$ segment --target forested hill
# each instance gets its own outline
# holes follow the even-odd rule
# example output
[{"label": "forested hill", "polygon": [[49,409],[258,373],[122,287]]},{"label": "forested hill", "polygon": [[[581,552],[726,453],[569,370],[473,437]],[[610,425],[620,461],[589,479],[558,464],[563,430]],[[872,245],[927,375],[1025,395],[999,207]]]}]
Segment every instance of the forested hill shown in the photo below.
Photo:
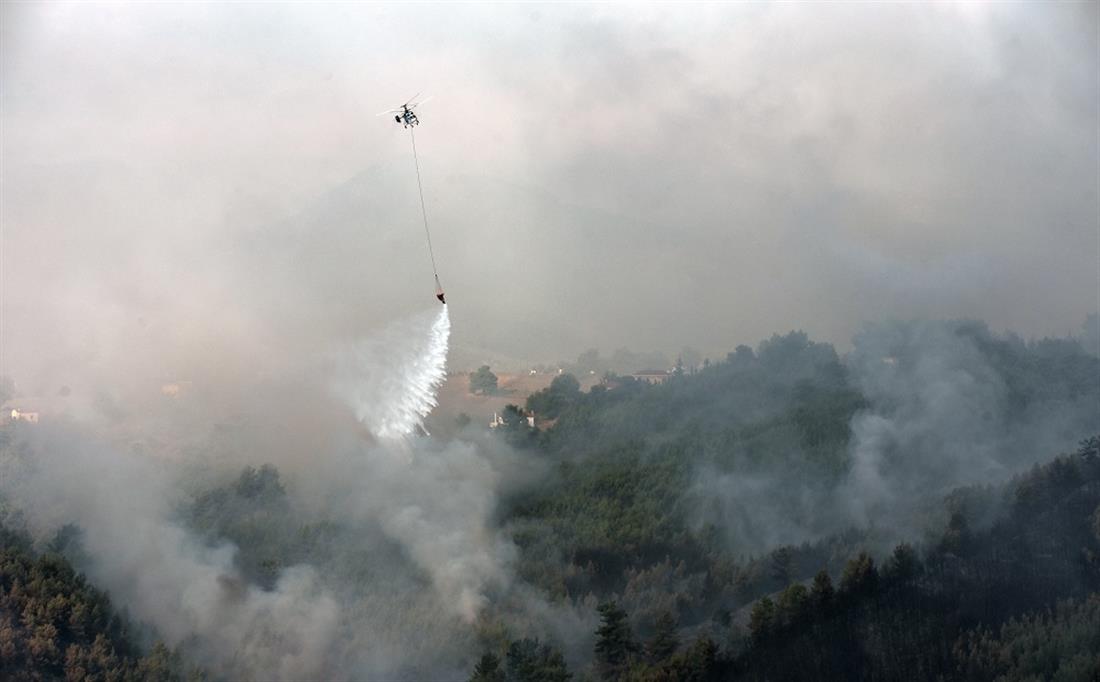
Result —
[{"label": "forested hill", "polygon": [[[615,376],[585,394],[567,375],[511,412],[507,440],[551,462],[555,475],[506,499],[502,515],[520,549],[519,575],[567,605],[614,600],[638,639],[654,637],[671,623],[680,640],[706,632],[732,667],[751,677],[761,670],[763,643],[735,656],[739,632],[747,632],[749,604],[821,573],[839,581],[852,560],[884,561],[898,543],[912,543],[914,562],[953,581],[972,572],[965,563],[954,576],[955,554],[938,552],[953,523],[987,531],[1017,489],[997,487],[1057,453],[1073,451],[1100,424],[1100,362],[1071,340],[1025,341],[992,333],[980,322],[887,323],[866,328],[845,357],[797,332],[763,341],[756,350],[741,346],[722,360],[675,374],[664,384],[650,385]],[[962,630],[1051,606],[1060,598],[1088,594],[1077,558],[1052,574],[1036,549],[1014,564],[1035,578],[1019,593],[1043,596],[1017,601],[1006,591],[1003,612],[957,613],[941,623],[936,646],[951,648]],[[1004,543],[1016,547],[1021,540],[1004,530],[989,536],[990,563],[973,569],[990,578],[981,598],[995,604],[1005,581],[989,573],[988,565],[1007,566]],[[1065,543],[1078,558],[1095,538],[1081,533],[1097,504],[1094,489],[1086,485]],[[931,619],[935,608],[965,605],[953,587],[922,592]],[[1014,508],[1012,523],[1048,523],[1052,509]],[[551,421],[551,427],[532,431],[519,417],[524,410]],[[1047,491],[1045,468],[1018,483]],[[839,677],[857,675],[857,668],[828,668]],[[946,654],[935,665],[951,666],[955,660]]]},{"label": "forested hill", "polygon": [[0,525],[0,679],[13,681],[68,680],[167,681],[204,678],[203,672],[193,668],[188,671],[178,655],[157,642],[144,655],[124,616],[117,612],[106,594],[90,585],[59,552],[67,548],[76,531],[71,525],[62,530],[43,553],[35,552],[29,537]]},{"label": "forested hill", "polygon": [[[494,681],[804,679],[1094,679],[1100,648],[1100,439],[1100,361],[1069,339],[1027,343],[968,321],[871,325],[844,355],[798,332],[776,337],[649,385],[613,375],[587,393],[567,374],[507,413],[504,429],[462,425],[454,443],[424,439],[440,456],[398,465],[401,476],[423,473],[431,496],[465,490],[462,506],[442,508],[471,531],[427,540],[432,564],[400,542],[399,523],[419,519],[428,498],[387,497],[377,485],[364,494],[361,479],[350,480],[355,513],[310,497],[309,473],[279,470],[263,461],[191,477],[162,527],[182,530],[200,550],[222,548],[233,594],[277,599],[290,576],[308,573],[321,593],[336,595],[347,616],[324,642],[323,670],[336,679],[473,679]],[[34,539],[0,529],[0,679],[171,679],[194,664],[207,666],[201,638],[183,638],[175,655],[132,626],[72,566],[96,575],[109,557],[90,555],[76,526]],[[446,617],[433,565],[461,570],[453,556],[475,556],[491,577],[469,583],[479,599],[474,618]],[[0,454],[17,470],[29,470],[40,451],[21,446],[19,425],[0,431]],[[214,671],[235,680],[253,675],[255,661],[240,655]],[[453,538],[475,543],[484,535],[495,553],[463,555]],[[383,505],[401,517],[361,518],[358,503]],[[22,532],[18,510],[0,505],[0,520]],[[530,428],[523,411],[536,412],[541,428]],[[293,603],[308,607],[318,597],[311,591]],[[356,449],[346,455],[357,464],[369,453]]]},{"label": "forested hill", "polygon": [[[818,573],[811,583],[795,582],[773,598],[765,597],[753,604],[747,637],[736,645],[729,659],[729,671],[749,679],[964,679],[968,680],[1021,679],[1096,680],[1100,674],[1100,508],[1100,439],[1093,437],[1073,456],[1061,457],[993,492],[980,489],[959,490],[947,503],[952,515],[939,537],[920,553],[903,543],[879,565],[865,553],[848,562],[835,590],[827,573]],[[991,506],[999,510],[991,527],[974,528],[991,515]]]},{"label": "forested hill", "polygon": [[[957,486],[1001,481],[1091,434],[1100,418],[1100,362],[1071,341],[1022,342],[1012,337],[997,337],[977,322],[887,324],[866,330],[843,361],[828,344],[815,343],[797,332],[763,341],[756,352],[742,345],[724,360],[672,378],[662,385],[647,385],[618,376],[584,394],[567,375],[527,401],[527,410],[557,421],[540,433],[514,418],[507,439],[556,463],[558,476],[516,495],[507,514],[523,528],[521,539],[533,547],[551,545],[584,566],[589,561],[612,572],[645,567],[650,559],[699,556],[702,543],[735,556],[753,555],[861,528],[873,528],[888,543],[924,530],[944,494]],[[597,579],[606,584],[622,583],[602,570]]]},{"label": "forested hill", "polygon": [[554,427],[539,435],[541,448],[575,458],[631,440],[657,444],[680,437],[701,438],[702,454],[730,462],[797,450],[809,462],[829,470],[842,470],[847,464],[843,451],[848,439],[850,416],[881,396],[884,382],[906,380],[919,386],[953,374],[992,388],[981,414],[967,415],[998,429],[1032,419],[1050,407],[1088,406],[1095,412],[1100,362],[1073,340],[1047,339],[1029,344],[1014,336],[995,336],[983,323],[972,321],[890,323],[870,326],[855,339],[855,349],[843,360],[830,344],[812,341],[804,332],[793,332],[762,341],[756,350],[741,345],[723,359],[692,368],[678,368],[669,382],[655,386],[610,374],[605,385],[583,394],[567,376],[528,399],[525,408],[542,418],[557,419]]},{"label": "forested hill", "polygon": [[567,376],[527,400],[526,409],[544,418],[558,419],[553,428],[540,435],[539,444],[544,450],[575,458],[631,441],[655,445],[681,438],[696,439],[692,446],[704,448],[705,455],[728,459],[806,449],[815,450],[809,460],[828,468],[843,467],[840,453],[846,440],[848,418],[863,404],[858,392],[850,384],[844,367],[831,345],[811,342],[804,333],[794,332],[762,342],[757,353],[743,345],[721,362],[707,362],[706,367],[676,370],[668,382],[654,386],[623,376],[608,375],[605,385],[581,394]]},{"label": "forested hill", "polygon": [[[1084,441],[1076,453],[1058,458],[998,488],[979,487],[956,490],[943,504],[950,518],[920,549],[902,542],[881,562],[866,552],[856,552],[839,571],[828,569],[836,558],[833,542],[800,547],[803,557],[815,557],[821,569],[811,575],[786,550],[726,576],[707,575],[702,582],[732,580],[734,591],[746,598],[747,618],[719,617],[708,628],[681,628],[692,616],[683,610],[698,594],[641,594],[634,584],[599,605],[600,625],[593,634],[593,664],[572,672],[553,645],[530,638],[492,643],[474,668],[470,680],[565,680],[590,676],[610,680],[930,680],[1100,680],[1100,436]],[[769,570],[772,587],[788,580],[786,588],[749,600],[755,571]],[[682,570],[676,570],[673,582],[690,583]]]}]

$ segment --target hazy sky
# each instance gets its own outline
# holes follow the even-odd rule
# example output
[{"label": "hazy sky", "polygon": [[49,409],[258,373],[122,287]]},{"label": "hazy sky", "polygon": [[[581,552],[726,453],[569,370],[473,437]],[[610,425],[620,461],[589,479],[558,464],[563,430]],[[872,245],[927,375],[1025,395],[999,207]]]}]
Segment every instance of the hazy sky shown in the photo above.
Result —
[{"label": "hazy sky", "polygon": [[2,7],[4,370],[27,383],[63,383],[67,372],[98,367],[104,375],[180,377],[200,372],[264,371],[434,305],[408,135],[391,118],[374,116],[420,91],[431,95],[416,133],[437,260],[450,302],[456,358],[568,359],[587,347],[677,350],[685,343],[715,354],[793,327],[844,345],[864,321],[892,317],[977,317],[1030,336],[1073,333],[1098,305],[1098,6],[1094,3],[636,5],[5,3]]}]

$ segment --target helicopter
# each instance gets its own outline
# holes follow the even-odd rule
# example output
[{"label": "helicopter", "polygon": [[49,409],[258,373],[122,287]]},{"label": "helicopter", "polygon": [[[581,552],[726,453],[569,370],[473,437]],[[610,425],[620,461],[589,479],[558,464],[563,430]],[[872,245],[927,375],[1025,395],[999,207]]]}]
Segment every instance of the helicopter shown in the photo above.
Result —
[{"label": "helicopter", "polygon": [[419,125],[419,120],[413,110],[421,104],[431,99],[431,97],[416,102],[419,92],[398,108],[381,112],[375,116],[394,114],[395,122],[402,124],[404,128],[409,129],[421,206],[427,244],[435,281],[435,296],[442,304],[446,306],[445,293],[440,283],[438,272],[435,262],[431,242],[431,238],[423,195],[423,189],[420,176],[419,163],[416,152],[415,134],[411,127]]},{"label": "helicopter", "polygon": [[419,92],[398,108],[385,111],[377,114],[379,116],[387,114],[395,114],[394,118],[396,123],[400,123],[406,128],[418,125],[419,121],[413,109],[431,99],[430,97],[418,102],[414,102],[419,95]]}]

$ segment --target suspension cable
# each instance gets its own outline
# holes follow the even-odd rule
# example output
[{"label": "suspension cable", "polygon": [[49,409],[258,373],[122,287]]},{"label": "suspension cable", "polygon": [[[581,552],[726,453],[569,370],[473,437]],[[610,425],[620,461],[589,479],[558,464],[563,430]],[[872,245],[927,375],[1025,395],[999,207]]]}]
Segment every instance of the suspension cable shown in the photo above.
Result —
[{"label": "suspension cable", "polygon": [[413,152],[421,206],[422,210],[423,221],[429,249],[429,253],[433,270],[433,274],[438,282],[438,273],[433,252],[424,199],[418,160],[415,142],[415,135],[412,127],[410,125],[409,129]]}]

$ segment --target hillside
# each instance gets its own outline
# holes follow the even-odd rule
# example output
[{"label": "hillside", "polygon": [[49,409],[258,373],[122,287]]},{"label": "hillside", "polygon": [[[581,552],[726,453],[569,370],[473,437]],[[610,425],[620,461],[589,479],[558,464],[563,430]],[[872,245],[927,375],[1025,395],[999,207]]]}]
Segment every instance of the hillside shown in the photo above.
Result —
[{"label": "hillside", "polygon": [[[58,551],[73,550],[79,531],[70,526],[50,543],[49,551],[40,553],[33,550],[30,538],[0,525],[0,678],[7,680],[72,680],[171,681],[184,679],[185,667],[179,656],[158,642],[144,654],[124,615],[118,613],[106,594],[90,585]],[[201,670],[190,670],[189,679],[202,679]]]},{"label": "hillside", "polygon": [[[267,465],[260,454],[244,469],[197,471],[182,480],[158,532],[188,539],[177,561],[217,557],[217,593],[266,614],[265,628],[306,643],[319,623],[329,629],[317,640],[325,676],[354,678],[515,680],[898,679],[1086,678],[1092,668],[1100,544],[1100,465],[1095,438],[1100,362],[1071,341],[1025,342],[970,321],[890,323],[867,328],[845,356],[799,332],[777,335],[656,386],[614,376],[599,384],[562,375],[502,375],[497,396],[469,395],[467,376],[449,377],[430,438],[414,442],[411,460],[365,445],[311,459],[306,472]],[[18,510],[8,511],[0,627],[3,674],[14,679],[54,679],[76,664],[118,667],[122,679],[140,679],[144,657],[174,667],[205,663],[206,642],[183,638],[177,652],[151,646],[154,633],[129,629],[77,570],[103,576],[104,558],[83,547],[80,519],[32,542],[22,535]],[[26,477],[47,461],[32,428],[3,429],[4,470]],[[455,416],[519,405],[552,421],[548,428],[530,428],[514,406],[504,427],[491,430],[478,419],[459,429]],[[52,462],[65,471],[99,471],[103,458],[86,463],[75,431]],[[341,481],[334,499],[317,500],[310,485],[330,465]],[[218,668],[231,677],[246,675],[257,662],[238,656]],[[474,607],[462,612],[438,595],[472,596]],[[101,615],[81,626],[74,614],[85,601]],[[339,600],[346,618],[336,623],[318,609]],[[87,481],[68,494],[96,498]],[[415,654],[396,661],[385,657],[394,647]]]}]

